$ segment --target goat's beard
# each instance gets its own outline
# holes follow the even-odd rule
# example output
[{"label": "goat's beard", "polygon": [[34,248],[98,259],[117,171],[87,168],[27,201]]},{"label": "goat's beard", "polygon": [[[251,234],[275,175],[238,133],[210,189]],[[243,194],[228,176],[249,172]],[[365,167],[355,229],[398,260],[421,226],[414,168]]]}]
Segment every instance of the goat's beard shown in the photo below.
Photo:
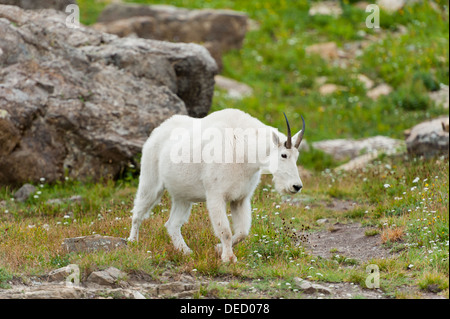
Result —
[{"label": "goat's beard", "polygon": [[290,194],[283,185],[278,182],[277,181],[276,177],[273,177],[274,187],[277,192],[282,195],[289,194]]}]

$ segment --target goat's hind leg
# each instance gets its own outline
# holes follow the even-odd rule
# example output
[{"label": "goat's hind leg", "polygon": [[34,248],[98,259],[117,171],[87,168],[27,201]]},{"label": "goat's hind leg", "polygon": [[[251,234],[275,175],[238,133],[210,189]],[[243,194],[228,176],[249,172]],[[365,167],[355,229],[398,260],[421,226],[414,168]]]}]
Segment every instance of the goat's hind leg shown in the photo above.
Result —
[{"label": "goat's hind leg", "polygon": [[132,226],[128,240],[133,241],[138,240],[139,230],[141,224],[143,220],[147,218],[151,209],[158,203],[165,189],[161,186],[157,187],[143,184],[140,183],[134,204],[132,220]]},{"label": "goat's hind leg", "polygon": [[235,202],[231,202],[230,206],[232,217],[234,234],[232,238],[232,245],[234,246],[243,240],[248,236],[250,230],[251,224],[251,205],[250,198],[246,198],[242,200]]},{"label": "goat's hind leg", "polygon": [[189,202],[179,201],[173,200],[169,219],[166,223],[165,226],[172,241],[175,248],[185,254],[190,254],[192,251],[187,245],[182,236],[181,232],[181,228],[183,224],[187,222],[189,218],[191,210],[191,203]]}]

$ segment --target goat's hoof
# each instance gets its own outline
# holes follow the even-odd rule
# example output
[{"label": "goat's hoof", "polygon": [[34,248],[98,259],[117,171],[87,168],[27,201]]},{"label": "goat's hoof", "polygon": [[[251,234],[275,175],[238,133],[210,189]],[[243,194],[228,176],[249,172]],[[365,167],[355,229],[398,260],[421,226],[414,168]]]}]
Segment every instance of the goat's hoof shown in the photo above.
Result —
[{"label": "goat's hoof", "polygon": [[225,256],[224,256],[223,252],[223,248],[222,244],[217,244],[215,247],[215,251],[218,256],[221,256],[222,261],[225,263],[232,262],[232,263],[236,263],[237,261],[237,257],[232,253]]},{"label": "goat's hoof", "polygon": [[187,247],[182,247],[176,248],[177,250],[185,255],[189,255],[193,252],[192,251],[189,247],[185,246]]},{"label": "goat's hoof", "polygon": [[222,262],[227,263],[231,262],[232,263],[236,263],[237,261],[237,257],[233,254],[230,256],[222,256]]}]

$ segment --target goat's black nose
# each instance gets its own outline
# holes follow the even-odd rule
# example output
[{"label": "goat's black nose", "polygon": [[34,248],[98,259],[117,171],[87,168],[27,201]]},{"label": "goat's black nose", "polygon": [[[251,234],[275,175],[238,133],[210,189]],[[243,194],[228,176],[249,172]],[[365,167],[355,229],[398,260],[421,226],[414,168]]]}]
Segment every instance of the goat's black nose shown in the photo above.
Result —
[{"label": "goat's black nose", "polygon": [[302,189],[302,185],[293,185],[293,187],[295,190],[295,191],[299,192],[298,191]]}]

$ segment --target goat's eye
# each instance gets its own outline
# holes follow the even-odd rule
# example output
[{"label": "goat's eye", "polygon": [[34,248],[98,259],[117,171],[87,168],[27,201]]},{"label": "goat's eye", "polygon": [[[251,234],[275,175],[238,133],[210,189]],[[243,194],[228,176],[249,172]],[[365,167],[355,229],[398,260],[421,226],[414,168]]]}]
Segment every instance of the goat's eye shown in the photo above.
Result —
[{"label": "goat's eye", "polygon": [[286,154],[282,154],[281,157],[283,158],[287,158],[287,155]]}]

